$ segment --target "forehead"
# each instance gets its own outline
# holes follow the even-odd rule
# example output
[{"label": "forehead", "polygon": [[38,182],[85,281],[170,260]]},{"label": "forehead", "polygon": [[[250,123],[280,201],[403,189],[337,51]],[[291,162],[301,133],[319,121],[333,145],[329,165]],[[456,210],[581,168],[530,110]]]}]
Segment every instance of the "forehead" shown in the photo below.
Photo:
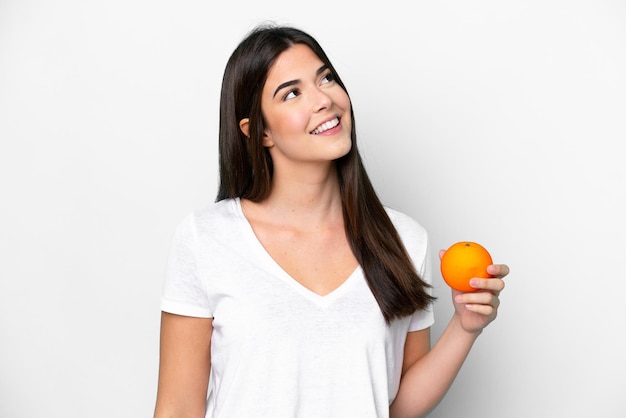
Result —
[{"label": "forehead", "polygon": [[322,60],[315,54],[311,48],[303,44],[295,44],[281,53],[275,60],[268,73],[266,84],[268,85],[272,83],[279,84],[286,81],[293,80],[297,80],[311,74],[315,75],[316,72],[323,64]]}]

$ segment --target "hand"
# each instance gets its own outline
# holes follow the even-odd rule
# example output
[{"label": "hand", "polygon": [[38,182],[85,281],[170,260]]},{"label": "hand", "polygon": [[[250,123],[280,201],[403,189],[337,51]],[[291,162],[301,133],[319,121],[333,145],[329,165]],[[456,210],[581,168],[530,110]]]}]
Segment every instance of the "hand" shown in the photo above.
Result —
[{"label": "hand", "polygon": [[[492,278],[473,278],[470,282],[471,286],[480,290],[475,292],[463,293],[452,289],[452,294],[455,310],[455,314],[459,317],[461,324],[465,331],[472,333],[480,333],[490,323],[496,318],[499,305],[500,304],[499,295],[506,285],[502,279],[509,273],[509,266],[502,264],[491,265],[486,269]],[[439,254],[440,259],[446,251],[443,249]]]}]

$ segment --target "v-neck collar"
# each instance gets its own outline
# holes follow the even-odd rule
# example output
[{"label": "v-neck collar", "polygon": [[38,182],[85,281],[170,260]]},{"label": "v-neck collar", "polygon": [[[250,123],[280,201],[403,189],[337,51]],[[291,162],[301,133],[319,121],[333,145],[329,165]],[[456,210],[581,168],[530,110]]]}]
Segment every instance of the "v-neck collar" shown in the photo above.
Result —
[{"label": "v-neck collar", "polygon": [[240,198],[233,198],[233,209],[239,220],[244,233],[252,244],[252,248],[260,258],[267,269],[274,273],[275,276],[295,289],[301,295],[319,305],[326,306],[344,294],[358,277],[362,275],[362,270],[359,264],[350,275],[337,287],[325,295],[321,295],[311,290],[303,285],[288,273],[280,265],[269,253],[262,244],[256,235],[250,223],[243,212]]}]

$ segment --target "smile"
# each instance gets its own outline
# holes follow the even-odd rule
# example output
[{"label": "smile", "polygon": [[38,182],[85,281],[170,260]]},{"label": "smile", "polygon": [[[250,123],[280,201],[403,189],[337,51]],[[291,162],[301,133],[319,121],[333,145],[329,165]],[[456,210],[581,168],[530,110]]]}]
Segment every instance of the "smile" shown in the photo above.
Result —
[{"label": "smile", "polygon": [[339,120],[338,117],[333,118],[333,119],[326,122],[320,125],[314,130],[310,133],[316,135],[333,128],[337,126],[339,124]]}]

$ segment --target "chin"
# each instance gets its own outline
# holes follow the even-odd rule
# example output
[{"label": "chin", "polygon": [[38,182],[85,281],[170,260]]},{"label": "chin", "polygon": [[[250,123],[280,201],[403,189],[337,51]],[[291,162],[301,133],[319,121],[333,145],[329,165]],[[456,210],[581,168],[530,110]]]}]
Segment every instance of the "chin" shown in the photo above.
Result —
[{"label": "chin", "polygon": [[340,149],[338,149],[337,154],[335,158],[335,160],[339,159],[346,156],[351,150],[352,147],[351,140],[347,145]]}]

